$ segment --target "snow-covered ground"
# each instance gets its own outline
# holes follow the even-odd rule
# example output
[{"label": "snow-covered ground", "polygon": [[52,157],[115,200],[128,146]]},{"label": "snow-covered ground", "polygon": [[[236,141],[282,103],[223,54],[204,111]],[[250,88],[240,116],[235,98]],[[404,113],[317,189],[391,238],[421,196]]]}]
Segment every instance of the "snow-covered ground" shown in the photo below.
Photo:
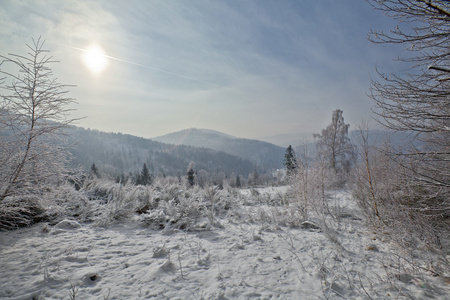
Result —
[{"label": "snow-covered ground", "polygon": [[290,208],[285,206],[268,205],[269,201],[256,201],[255,194],[272,201],[287,190],[269,188],[256,191],[242,191],[245,196],[254,198],[229,210],[226,215],[216,216],[212,226],[197,227],[193,230],[174,229],[169,226],[162,230],[155,230],[143,224],[143,216],[135,216],[126,221],[120,221],[106,227],[93,223],[81,223],[65,220],[55,225],[38,224],[31,227],[0,233],[0,299],[249,299],[450,299],[449,277],[433,276],[432,270],[441,257],[418,249],[415,253],[422,263],[428,261],[429,265],[421,265],[395,245],[386,233],[369,230],[348,192],[335,192],[330,199],[340,210],[340,217],[334,228],[322,229],[311,227],[312,222],[289,226],[274,219],[288,215]]}]

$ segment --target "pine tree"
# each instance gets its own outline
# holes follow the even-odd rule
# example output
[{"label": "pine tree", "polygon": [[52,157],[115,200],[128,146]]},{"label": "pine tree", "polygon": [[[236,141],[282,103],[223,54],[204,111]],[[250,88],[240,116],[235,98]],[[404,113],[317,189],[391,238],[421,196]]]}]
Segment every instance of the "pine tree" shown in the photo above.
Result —
[{"label": "pine tree", "polygon": [[237,175],[236,178],[236,183],[235,184],[237,188],[240,188],[241,187],[241,183],[239,175]]},{"label": "pine tree", "polygon": [[147,185],[151,184],[152,179],[148,169],[145,163],[143,164],[143,168],[140,175],[139,180],[140,181],[139,184],[143,185]]},{"label": "pine tree", "polygon": [[195,162],[193,161],[192,160],[189,164],[187,174],[187,179],[190,186],[193,186],[195,182],[195,170],[194,172]]},{"label": "pine tree", "polygon": [[194,169],[190,168],[187,173],[187,177],[189,185],[192,186],[194,185],[195,175]]},{"label": "pine tree", "polygon": [[285,155],[284,161],[283,163],[287,170],[287,174],[289,177],[294,175],[297,168],[297,161],[295,153],[291,145],[289,145],[286,150]]},{"label": "pine tree", "polygon": [[255,168],[251,176],[251,180],[253,185],[256,186],[258,185],[259,181],[259,174],[256,168],[256,165]]},{"label": "pine tree", "polygon": [[91,175],[94,175],[98,178],[100,178],[100,175],[98,169],[95,164],[94,162],[91,166]]}]

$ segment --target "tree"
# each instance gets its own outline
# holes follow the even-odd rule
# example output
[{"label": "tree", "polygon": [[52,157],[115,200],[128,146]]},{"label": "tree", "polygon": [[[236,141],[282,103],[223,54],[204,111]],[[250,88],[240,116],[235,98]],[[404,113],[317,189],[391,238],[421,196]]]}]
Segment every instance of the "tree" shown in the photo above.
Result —
[{"label": "tree", "polygon": [[194,185],[195,175],[195,173],[193,169],[191,167],[187,172],[187,177],[189,185],[192,186]]},{"label": "tree", "polygon": [[98,169],[95,164],[94,162],[91,166],[91,175],[94,175],[98,178],[100,178],[100,175]]},{"label": "tree", "polygon": [[256,165],[253,172],[253,173],[249,175],[249,182],[250,184],[250,181],[253,186],[257,186],[259,183],[259,174],[257,170]]},{"label": "tree", "polygon": [[297,166],[297,161],[295,153],[291,145],[289,145],[286,150],[283,164],[286,168],[287,172],[287,174],[289,177],[295,175],[295,171],[297,170],[298,164]]},{"label": "tree", "polygon": [[187,178],[189,185],[190,186],[194,186],[195,180],[195,174],[194,170],[195,164],[194,162],[191,162],[189,165],[187,173]]},{"label": "tree", "polygon": [[423,240],[425,236],[437,236],[448,231],[450,227],[448,220],[450,209],[448,202],[450,195],[450,67],[450,2],[446,0],[389,0],[381,1],[369,0],[375,8],[392,17],[400,24],[387,33],[371,31],[370,39],[373,43],[400,45],[406,49],[407,54],[398,59],[403,65],[403,71],[387,75],[378,72],[380,78],[372,81],[370,95],[375,104],[375,112],[381,124],[394,131],[409,133],[411,138],[402,145],[385,150],[384,154],[391,159],[391,163],[395,163],[395,180],[382,182],[388,189],[390,199],[395,205],[397,219],[402,216],[400,220],[395,220],[402,234],[406,232]]},{"label": "tree", "polygon": [[343,111],[339,109],[332,112],[332,123],[323,129],[321,134],[314,134],[314,136],[318,157],[324,161],[327,166],[335,171],[335,173],[348,173],[352,164],[356,161],[355,147],[350,142],[348,135],[349,124],[345,124],[343,116]]},{"label": "tree", "polygon": [[[380,79],[372,81],[371,90],[371,97],[374,101],[376,108],[375,113],[380,117],[379,121],[388,128],[397,131],[414,133],[409,147],[393,150],[392,157],[411,172],[411,179],[422,185],[431,188],[448,198],[450,189],[450,183],[448,179],[450,167],[450,63],[450,1],[438,0],[379,1],[371,0],[372,5],[377,9],[392,17],[400,23],[396,28],[388,33],[371,31],[370,40],[375,43],[401,45],[411,54],[398,60],[406,64],[406,72],[387,75],[379,73]],[[418,148],[418,144],[426,145]]]},{"label": "tree", "polygon": [[[68,106],[76,101],[67,96],[69,86],[58,83],[53,76],[50,65],[55,62],[48,54],[48,50],[43,49],[44,43],[40,38],[33,41],[33,45],[27,45],[29,52],[27,56],[12,54],[6,56],[0,55],[2,60],[0,73],[6,77],[1,86],[4,92],[0,96],[0,144],[0,201],[11,195],[28,192],[36,189],[40,185],[56,181],[66,174],[65,164],[69,156],[64,139],[64,131],[73,120],[68,118],[68,114],[71,110]],[[17,75],[13,74],[13,69],[17,69]],[[8,71],[2,68],[8,66]]]},{"label": "tree", "polygon": [[145,163],[144,162],[143,166],[139,179],[139,184],[143,185],[147,185],[151,184],[152,179],[148,169]]},{"label": "tree", "polygon": [[236,178],[235,184],[236,188],[240,188],[241,187],[241,183],[239,175],[237,175]]}]

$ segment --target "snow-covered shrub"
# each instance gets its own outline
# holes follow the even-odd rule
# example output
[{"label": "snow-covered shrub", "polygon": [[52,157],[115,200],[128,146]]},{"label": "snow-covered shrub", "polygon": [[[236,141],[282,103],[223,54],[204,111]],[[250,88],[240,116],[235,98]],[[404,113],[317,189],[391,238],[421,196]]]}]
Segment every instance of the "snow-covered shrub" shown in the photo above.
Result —
[{"label": "snow-covered shrub", "polygon": [[0,230],[10,230],[15,229],[21,227],[28,226],[36,222],[46,220],[46,214],[45,216],[46,209],[42,203],[42,199],[38,196],[26,195],[21,196],[13,196],[5,198],[4,200],[0,202]]},{"label": "snow-covered shrub", "polygon": [[0,228],[5,229],[14,229],[18,227],[31,225],[38,222],[47,222],[54,224],[66,218],[73,219],[83,222],[88,221],[92,221],[96,210],[92,207],[92,203],[88,201],[84,194],[78,191],[70,184],[63,184],[56,187],[50,186],[45,189],[45,191],[39,194],[8,197],[0,203]]},{"label": "snow-covered shrub", "polygon": [[100,225],[107,225],[112,222],[118,221],[122,221],[130,218],[136,211],[137,204],[138,202],[136,196],[137,192],[139,191],[139,187],[132,185],[111,184],[111,186],[108,191],[107,198],[107,202],[103,208],[101,218],[96,222]]},{"label": "snow-covered shrub", "polygon": [[167,225],[171,228],[175,228],[180,229],[187,230],[191,229],[196,226],[197,222],[204,216],[205,206],[200,203],[196,197],[192,197],[190,198],[182,198],[178,201],[172,200],[168,201],[160,202],[159,208],[164,214],[166,218]]},{"label": "snow-covered shrub", "polygon": [[118,185],[111,181],[106,179],[96,178],[90,178],[85,181],[82,190],[88,198],[90,200],[100,200],[106,203],[113,198],[113,194]]},{"label": "snow-covered shrub", "polygon": [[204,230],[216,226],[220,226],[216,219],[216,216],[224,216],[232,206],[232,196],[229,196],[227,190],[220,190],[215,187],[208,187],[204,189],[195,186],[187,190],[183,184],[178,184],[170,183],[165,186],[161,185],[156,185],[151,201],[152,205],[150,210],[140,216],[143,223],[155,229],[172,228],[187,230]]},{"label": "snow-covered shrub", "polygon": [[212,186],[203,188],[203,201],[205,205],[208,209],[210,213],[210,217],[221,216],[223,217],[227,215],[227,213],[235,204],[237,200],[235,197],[237,196],[237,193],[233,193],[231,188],[227,189],[221,189],[216,186]]},{"label": "snow-covered shrub", "polygon": [[214,187],[203,189],[197,186],[187,189],[184,183],[157,179],[152,185],[144,186],[137,186],[129,184],[122,185],[103,179],[94,178],[85,184],[82,191],[90,203],[95,203],[96,217],[97,224],[104,226],[114,222],[135,218],[153,229],[174,228],[186,230],[195,230],[218,225],[215,219],[216,216],[224,216],[233,204],[233,196],[228,194],[228,190],[220,190]]},{"label": "snow-covered shrub", "polygon": [[[362,141],[360,149],[361,160],[354,173],[354,183],[353,194],[355,198],[367,217],[375,227],[384,227],[401,245],[414,248],[421,245],[438,249],[443,247],[440,240],[450,229],[450,221],[445,212],[448,208],[448,200],[433,189],[429,189],[427,185],[412,180],[411,170],[400,167],[404,162],[400,164],[392,159],[389,155],[389,145],[383,150],[377,149],[367,143],[367,139]],[[415,168],[411,162],[411,168]]]}]

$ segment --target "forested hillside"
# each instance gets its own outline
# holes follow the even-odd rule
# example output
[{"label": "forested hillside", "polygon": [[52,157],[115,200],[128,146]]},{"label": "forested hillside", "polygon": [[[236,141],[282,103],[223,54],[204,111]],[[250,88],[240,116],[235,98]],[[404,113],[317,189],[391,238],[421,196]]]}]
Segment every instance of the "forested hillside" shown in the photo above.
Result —
[{"label": "forested hillside", "polygon": [[264,169],[279,169],[283,168],[282,162],[284,154],[285,148],[274,145],[273,144],[257,140],[238,138],[216,131],[201,129],[191,128],[154,138],[153,140],[171,144],[184,145],[209,148],[214,150],[221,151],[237,156],[250,161],[254,164]]},{"label": "forested hillside", "polygon": [[72,164],[81,166],[88,170],[93,163],[103,172],[115,176],[124,173],[134,172],[141,169],[144,162],[153,175],[184,175],[190,163],[195,161],[195,171],[204,170],[209,173],[217,173],[221,172],[226,175],[235,174],[246,176],[255,170],[255,165],[249,161],[226,153],[209,149],[180,145],[172,145],[121,133],[108,133],[75,127],[71,127],[70,132],[72,146],[71,151],[73,156]]}]

